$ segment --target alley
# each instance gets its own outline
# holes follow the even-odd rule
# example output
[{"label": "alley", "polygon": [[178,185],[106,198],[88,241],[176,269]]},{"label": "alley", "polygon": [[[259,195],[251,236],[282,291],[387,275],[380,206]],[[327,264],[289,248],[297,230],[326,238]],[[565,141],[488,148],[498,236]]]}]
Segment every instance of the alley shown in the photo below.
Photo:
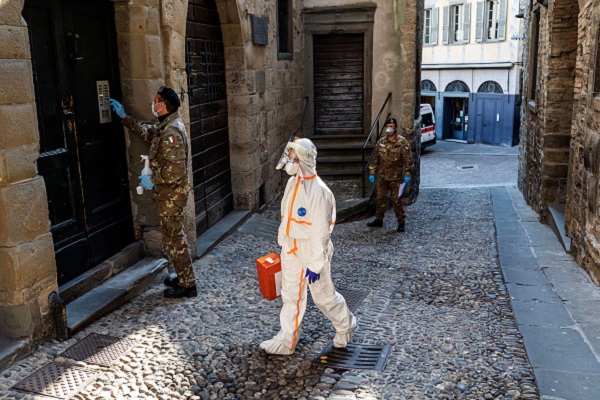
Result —
[{"label": "alley", "polygon": [[[390,344],[393,349],[384,372],[330,369],[326,365],[312,363],[333,336],[332,328],[313,304],[309,305],[300,342],[294,357],[267,356],[259,350],[258,343],[278,330],[279,299],[268,303],[258,292],[254,259],[277,250],[275,232],[257,235],[242,228],[194,265],[201,289],[198,298],[181,301],[165,300],[158,285],[63,343],[46,343],[32,356],[3,372],[0,384],[0,395],[6,398],[29,398],[9,387],[49,361],[67,361],[57,354],[92,332],[131,339],[138,345],[109,368],[101,368],[98,376],[74,398],[81,399],[135,398],[146,399],[199,399],[254,398],[277,399],[377,399],[472,398],[476,399],[539,398],[533,376],[514,317],[498,260],[490,188],[423,189],[417,202],[408,209],[407,234],[399,235],[388,211],[384,229],[368,230],[364,220],[337,226],[332,237],[336,248],[333,262],[334,280],[339,288],[365,291],[368,295],[357,311],[360,325],[353,342],[361,344]],[[274,204],[261,218],[275,226],[279,218],[278,205]]]}]

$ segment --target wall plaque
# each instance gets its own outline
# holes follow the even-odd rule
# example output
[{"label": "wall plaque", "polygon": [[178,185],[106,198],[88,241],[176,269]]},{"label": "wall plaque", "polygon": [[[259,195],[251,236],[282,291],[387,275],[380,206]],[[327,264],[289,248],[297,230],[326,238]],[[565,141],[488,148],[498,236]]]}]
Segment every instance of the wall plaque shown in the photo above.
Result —
[{"label": "wall plaque", "polygon": [[259,45],[268,45],[268,22],[266,19],[251,15],[252,41],[253,43]]}]

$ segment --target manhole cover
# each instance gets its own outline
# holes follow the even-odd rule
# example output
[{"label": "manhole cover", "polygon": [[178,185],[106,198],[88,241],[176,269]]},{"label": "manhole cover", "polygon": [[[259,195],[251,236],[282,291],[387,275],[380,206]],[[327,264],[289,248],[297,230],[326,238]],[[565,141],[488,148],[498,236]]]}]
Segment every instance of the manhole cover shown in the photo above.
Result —
[{"label": "manhole cover", "polygon": [[[368,292],[364,291],[338,288],[337,291],[344,297],[349,308],[352,312],[356,311],[356,310],[368,295]],[[308,301],[308,305],[314,305],[314,302],[311,295]]]},{"label": "manhole cover", "polygon": [[391,346],[365,345],[349,344],[344,348],[337,348],[333,347],[333,342],[330,342],[315,362],[331,368],[376,370],[380,371],[384,370],[391,351]]},{"label": "manhole cover", "polygon": [[60,356],[67,358],[101,366],[110,367],[114,361],[118,360],[123,355],[131,349],[136,343],[132,340],[103,335],[96,333],[92,333],[77,343],[65,350]]},{"label": "manhole cover", "polygon": [[239,231],[242,233],[250,235],[264,237],[264,238],[276,240],[280,223],[280,222],[265,217],[260,215],[255,215],[242,226]]},{"label": "manhole cover", "polygon": [[98,371],[93,370],[73,365],[53,362],[43,367],[39,370],[24,379],[13,386],[13,389],[45,396],[61,399],[68,399],[77,393],[80,389],[84,387],[98,375]]}]

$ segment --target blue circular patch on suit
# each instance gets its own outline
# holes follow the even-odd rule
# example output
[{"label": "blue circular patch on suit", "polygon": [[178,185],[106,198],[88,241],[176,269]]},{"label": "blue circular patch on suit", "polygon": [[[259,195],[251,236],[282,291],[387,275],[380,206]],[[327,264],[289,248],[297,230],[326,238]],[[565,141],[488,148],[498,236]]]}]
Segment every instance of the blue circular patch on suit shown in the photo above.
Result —
[{"label": "blue circular patch on suit", "polygon": [[304,217],[306,215],[307,211],[305,208],[301,207],[300,207],[297,212],[299,216]]}]

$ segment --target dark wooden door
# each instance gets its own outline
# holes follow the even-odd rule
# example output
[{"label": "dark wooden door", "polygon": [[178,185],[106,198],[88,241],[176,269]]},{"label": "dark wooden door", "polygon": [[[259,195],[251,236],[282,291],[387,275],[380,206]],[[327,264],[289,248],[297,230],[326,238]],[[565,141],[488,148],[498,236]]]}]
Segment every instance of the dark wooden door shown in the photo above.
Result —
[{"label": "dark wooden door", "polygon": [[193,175],[196,215],[196,229],[198,235],[204,232],[233,210],[233,199],[231,181],[225,72],[224,50],[218,13],[214,0],[190,0],[188,7],[186,47],[187,45],[187,69],[189,82],[192,158]]},{"label": "dark wooden door", "polygon": [[314,86],[315,134],[320,135],[333,135],[364,134],[363,113],[364,79],[364,34],[349,34],[345,35],[313,35]]},{"label": "dark wooden door", "polygon": [[133,241],[132,221],[129,197],[123,128],[117,120],[111,118],[110,110],[101,111],[99,105],[104,102],[106,93],[97,86],[107,82],[112,97],[121,98],[116,47],[113,3],[105,0],[78,1],[72,0],[26,0],[23,14],[29,30],[40,138],[39,173],[44,177],[47,191],[51,226],[55,247],[59,285],[69,281],[120,250]]}]

